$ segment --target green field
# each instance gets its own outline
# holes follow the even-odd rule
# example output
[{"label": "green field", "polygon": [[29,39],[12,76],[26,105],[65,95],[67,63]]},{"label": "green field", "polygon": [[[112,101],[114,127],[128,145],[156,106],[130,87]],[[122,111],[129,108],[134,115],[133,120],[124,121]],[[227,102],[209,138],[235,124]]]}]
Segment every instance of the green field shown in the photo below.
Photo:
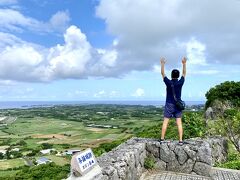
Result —
[{"label": "green field", "polygon": [[[22,156],[26,156],[34,150],[41,150],[43,142],[49,144],[59,152],[63,152],[69,149],[78,149],[93,148],[97,147],[101,144],[124,139],[134,136],[134,130],[138,128],[156,125],[161,121],[162,117],[161,108],[157,108],[152,106],[126,106],[104,105],[93,105],[91,106],[59,106],[51,108],[14,109],[10,110],[0,110],[1,116],[6,117],[8,125],[0,127],[0,150],[7,147],[14,148],[19,148]],[[15,158],[13,159],[5,159],[0,161],[0,170],[5,170],[0,173],[6,174],[16,172],[7,170],[7,169],[22,166],[26,163],[23,159]],[[59,165],[70,164],[70,159],[68,158],[54,155],[42,155],[38,153],[30,159],[36,159],[42,156],[49,158],[52,161]],[[110,126],[109,128],[105,128],[102,126]],[[93,124],[95,126],[88,127]],[[104,112],[102,114],[98,112]]]},{"label": "green field", "polygon": [[19,167],[24,165],[24,160],[20,158],[17,159],[3,160],[0,161],[0,170],[5,170],[10,168]]}]

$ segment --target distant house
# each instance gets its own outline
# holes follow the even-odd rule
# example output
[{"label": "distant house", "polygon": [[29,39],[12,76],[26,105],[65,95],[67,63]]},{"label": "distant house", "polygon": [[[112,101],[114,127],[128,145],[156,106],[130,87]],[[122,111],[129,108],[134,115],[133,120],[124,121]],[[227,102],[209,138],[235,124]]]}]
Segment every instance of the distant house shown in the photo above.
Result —
[{"label": "distant house", "polygon": [[55,149],[44,149],[46,150],[41,150],[40,153],[43,154],[50,154],[51,151],[55,151]]},{"label": "distant house", "polygon": [[19,148],[15,148],[10,151],[14,151],[19,152],[21,150]]},{"label": "distant house", "polygon": [[59,152],[57,152],[56,156],[61,156],[63,155]]},{"label": "distant house", "polygon": [[37,165],[46,164],[52,162],[52,161],[45,157],[41,157],[36,161],[37,163]]},{"label": "distant house", "polygon": [[111,128],[113,126],[109,125],[105,125],[102,127],[107,128]]},{"label": "distant house", "polygon": [[0,148],[0,154],[1,152],[4,156],[5,155],[7,150],[1,150]]},{"label": "distant house", "polygon": [[64,155],[74,155],[74,154],[82,151],[79,150],[68,150],[64,152]]},{"label": "distant house", "polygon": [[96,114],[102,115],[106,115],[110,113],[108,112],[96,112]]}]

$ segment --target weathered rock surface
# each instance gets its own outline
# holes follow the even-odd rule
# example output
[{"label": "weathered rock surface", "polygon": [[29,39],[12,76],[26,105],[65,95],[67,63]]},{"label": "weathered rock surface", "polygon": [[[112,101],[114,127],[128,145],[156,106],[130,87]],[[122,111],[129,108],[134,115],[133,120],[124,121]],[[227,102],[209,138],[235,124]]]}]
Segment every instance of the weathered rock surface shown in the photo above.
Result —
[{"label": "weathered rock surface", "polygon": [[[144,170],[144,159],[149,155],[153,155],[155,162],[155,168],[162,170],[166,170],[170,171],[209,176],[212,166],[213,157],[217,157],[219,153],[225,153],[222,148],[224,148],[224,141],[215,139],[205,140],[187,140],[185,145],[179,145],[177,141],[173,141],[169,143],[165,143],[161,144],[155,139],[141,138],[133,138],[122,144],[108,153],[104,154],[100,157],[98,159],[99,164],[102,168],[102,174],[105,179],[110,179],[114,180],[121,179],[128,179],[130,180],[139,179],[141,175]],[[214,152],[212,154],[212,147]]]},{"label": "weathered rock surface", "polygon": [[209,143],[212,150],[212,161],[213,165],[216,163],[221,163],[226,161],[227,160],[228,148],[228,144],[226,138],[220,137],[212,137],[205,140]]},{"label": "weathered rock surface", "polygon": [[[102,156],[98,158],[99,165],[102,167],[102,177],[99,177],[100,180],[102,178],[116,180],[120,179],[124,179],[135,180],[139,179],[141,175],[144,168],[144,160],[146,157],[146,144],[144,143],[137,143],[134,139],[130,139],[125,143],[122,144],[108,153],[103,154]],[[105,177],[108,176],[107,178]]]}]

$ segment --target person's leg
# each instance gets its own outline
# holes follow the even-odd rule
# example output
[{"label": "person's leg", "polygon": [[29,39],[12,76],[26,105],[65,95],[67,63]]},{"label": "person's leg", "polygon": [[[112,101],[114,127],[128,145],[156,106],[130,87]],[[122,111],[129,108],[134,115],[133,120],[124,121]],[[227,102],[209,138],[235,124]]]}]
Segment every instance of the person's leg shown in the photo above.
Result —
[{"label": "person's leg", "polygon": [[176,121],[178,129],[179,137],[179,141],[182,142],[183,133],[182,122],[181,118],[176,118]]},{"label": "person's leg", "polygon": [[162,126],[161,139],[163,140],[165,137],[166,132],[169,120],[169,118],[164,117],[163,125]]}]

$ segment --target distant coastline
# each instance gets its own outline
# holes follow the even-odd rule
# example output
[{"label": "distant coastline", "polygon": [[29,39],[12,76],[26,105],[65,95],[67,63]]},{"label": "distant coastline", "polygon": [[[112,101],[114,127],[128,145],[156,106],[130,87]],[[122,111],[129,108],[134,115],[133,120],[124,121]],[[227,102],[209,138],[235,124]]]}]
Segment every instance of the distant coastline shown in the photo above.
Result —
[{"label": "distant coastline", "polygon": [[[37,107],[50,107],[58,105],[83,105],[102,104],[107,104],[126,105],[141,105],[145,106],[149,105],[158,106],[163,106],[165,102],[163,101],[3,101],[5,102],[0,102],[0,109],[11,109],[16,108],[21,109]],[[205,101],[186,101],[186,103],[188,106],[197,105],[201,105],[205,104]]]}]

